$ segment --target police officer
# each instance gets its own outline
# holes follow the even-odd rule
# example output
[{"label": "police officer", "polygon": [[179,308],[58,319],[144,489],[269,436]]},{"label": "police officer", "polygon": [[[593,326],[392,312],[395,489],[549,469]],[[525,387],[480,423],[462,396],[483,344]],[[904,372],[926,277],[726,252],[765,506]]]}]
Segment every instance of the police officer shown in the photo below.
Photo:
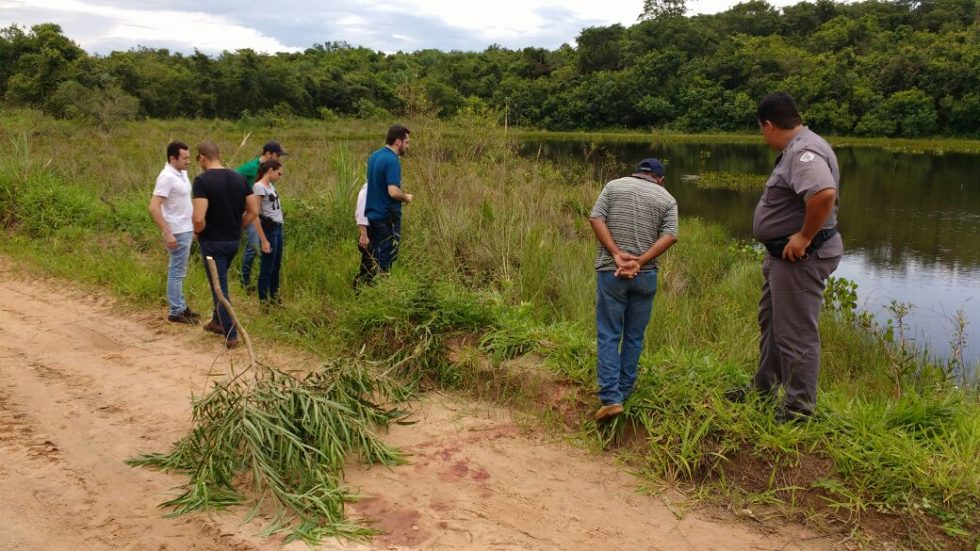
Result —
[{"label": "police officer", "polygon": [[818,323],[826,280],[839,264],[843,253],[843,242],[836,230],[840,179],[837,159],[830,145],[822,138],[804,126],[793,98],[783,92],[773,92],[763,99],[757,110],[757,120],[764,138],[770,148],[781,152],[754,213],[753,234],[767,249],[762,268],[764,279],[758,317],[761,334],[759,368],[753,379],[753,389],[768,397],[774,397],[779,386],[784,387],[785,399],[777,414],[777,421],[801,421],[813,414],[816,400],[820,355]]}]

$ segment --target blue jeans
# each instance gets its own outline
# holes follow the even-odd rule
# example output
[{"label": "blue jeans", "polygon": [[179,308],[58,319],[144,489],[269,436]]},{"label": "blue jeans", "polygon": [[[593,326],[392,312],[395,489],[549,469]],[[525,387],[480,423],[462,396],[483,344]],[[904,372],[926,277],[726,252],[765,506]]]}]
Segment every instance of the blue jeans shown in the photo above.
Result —
[{"label": "blue jeans", "polygon": [[240,281],[244,287],[248,287],[251,282],[251,274],[255,257],[261,252],[259,238],[257,230],[250,224],[246,228],[246,246],[243,253],[240,277]]},{"label": "blue jeans", "polygon": [[280,271],[282,260],[284,244],[283,237],[283,227],[280,225],[264,231],[271,248],[271,253],[262,253],[260,264],[260,270],[257,287],[259,300],[263,301],[267,299],[276,300],[279,293]]},{"label": "blue jeans", "polygon": [[379,271],[385,273],[390,271],[392,265],[397,258],[401,237],[401,217],[394,217],[385,221],[369,221],[368,236],[373,248],[374,257]]},{"label": "blue jeans", "polygon": [[227,276],[229,268],[239,247],[239,241],[199,241],[203,261],[208,280],[209,289],[211,289],[214,306],[212,314],[212,320],[222,325],[225,335],[229,338],[237,337],[237,331],[230,316],[224,307],[218,300],[217,295],[214,293],[210,270],[207,261],[208,256],[213,257],[217,269],[220,289],[225,297],[230,302],[228,291]]},{"label": "blue jeans", "polygon": [[177,249],[169,250],[170,254],[167,283],[167,297],[170,315],[179,315],[186,310],[187,306],[183,292],[183,281],[186,276],[189,256],[193,239],[193,231],[173,234],[177,241]]},{"label": "blue jeans", "polygon": [[637,376],[638,361],[643,349],[644,334],[651,315],[657,284],[657,270],[639,273],[632,279],[616,277],[613,271],[600,271],[597,275],[596,322],[597,328],[597,376],[599,388],[599,397],[603,405],[622,404],[632,392]]}]

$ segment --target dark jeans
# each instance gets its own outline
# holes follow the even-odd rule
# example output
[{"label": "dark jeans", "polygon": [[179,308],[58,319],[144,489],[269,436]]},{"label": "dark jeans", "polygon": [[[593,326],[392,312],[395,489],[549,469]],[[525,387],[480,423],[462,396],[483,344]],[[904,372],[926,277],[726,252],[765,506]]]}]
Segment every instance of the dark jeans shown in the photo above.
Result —
[{"label": "dark jeans", "polygon": [[262,253],[260,264],[260,270],[257,287],[259,300],[263,301],[267,299],[277,300],[279,295],[280,273],[284,246],[282,225],[264,229],[266,237],[270,244],[271,253]]},{"label": "dark jeans", "polygon": [[229,338],[237,338],[237,331],[227,310],[220,303],[216,294],[214,293],[210,270],[208,266],[207,257],[211,256],[215,262],[217,270],[220,288],[226,299],[230,300],[227,281],[228,270],[239,248],[239,241],[202,241],[199,244],[208,280],[209,288],[212,292],[214,307],[212,314],[212,320],[222,325],[225,335]]},{"label": "dark jeans", "polygon": [[243,251],[240,280],[243,287],[248,287],[251,283],[251,275],[255,258],[260,252],[260,243],[257,230],[250,223],[246,228],[246,245]]},{"label": "dark jeans", "polygon": [[383,273],[388,273],[397,257],[401,238],[401,217],[394,217],[385,221],[369,221],[368,233],[378,270]]},{"label": "dark jeans", "polygon": [[632,393],[637,376],[639,358],[643,349],[644,333],[650,319],[657,286],[657,270],[638,273],[632,280],[615,276],[613,271],[598,271],[597,276],[596,319],[597,331],[597,376],[599,388],[599,397],[603,405],[622,404]]},{"label": "dark jeans", "polygon": [[356,289],[360,284],[372,284],[377,273],[377,265],[374,256],[372,242],[365,247],[363,247],[358,244],[358,248],[361,256],[359,271],[353,281],[353,285]]}]

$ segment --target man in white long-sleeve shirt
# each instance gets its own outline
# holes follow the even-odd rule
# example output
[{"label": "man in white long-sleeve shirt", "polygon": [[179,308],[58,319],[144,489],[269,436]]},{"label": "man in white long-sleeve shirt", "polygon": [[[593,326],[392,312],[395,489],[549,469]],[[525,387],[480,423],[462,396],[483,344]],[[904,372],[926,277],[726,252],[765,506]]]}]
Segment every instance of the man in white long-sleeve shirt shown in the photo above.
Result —
[{"label": "man in white long-sleeve shirt", "polygon": [[353,281],[353,285],[356,289],[360,284],[371,284],[377,272],[377,264],[374,258],[372,247],[368,234],[369,221],[365,214],[367,194],[367,182],[365,182],[359,191],[354,216],[358,231],[358,245],[361,255],[361,259],[359,271]]}]

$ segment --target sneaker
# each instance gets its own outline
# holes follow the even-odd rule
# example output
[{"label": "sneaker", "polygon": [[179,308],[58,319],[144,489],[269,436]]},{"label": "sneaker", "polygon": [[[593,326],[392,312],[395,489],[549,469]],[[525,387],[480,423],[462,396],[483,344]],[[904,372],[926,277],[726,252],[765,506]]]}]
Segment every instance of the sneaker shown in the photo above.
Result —
[{"label": "sneaker", "polygon": [[180,323],[194,325],[198,324],[198,320],[186,314],[186,312],[183,312],[179,314],[171,314],[167,316],[168,321],[175,323]]},{"label": "sneaker", "polygon": [[598,421],[603,421],[620,414],[625,410],[621,404],[610,404],[601,406],[595,413],[595,419]]},{"label": "sneaker", "polygon": [[727,401],[735,403],[744,403],[754,399],[759,399],[766,404],[774,404],[775,398],[774,392],[766,392],[761,390],[750,384],[746,386],[742,387],[731,388],[724,393],[724,396]]},{"label": "sneaker", "polygon": [[277,297],[273,298],[259,299],[259,304],[263,311],[268,311],[277,308],[283,307],[283,304],[280,298]]},{"label": "sneaker", "polygon": [[200,320],[201,316],[197,313],[193,311],[188,307],[186,307],[183,313],[183,315],[187,316],[196,320]]},{"label": "sneaker", "polygon": [[221,324],[212,319],[208,323],[204,325],[203,330],[224,336],[225,332]]},{"label": "sneaker", "polygon": [[791,423],[798,425],[804,424],[813,420],[813,412],[795,408],[788,406],[783,406],[775,413],[775,421],[780,424]]},{"label": "sneaker", "polygon": [[725,399],[730,402],[737,403],[745,403],[748,394],[752,389],[748,387],[735,387],[727,390],[724,395]]},{"label": "sneaker", "polygon": [[226,340],[225,345],[228,350],[236,348],[239,344],[239,339],[236,337],[231,337]]}]

